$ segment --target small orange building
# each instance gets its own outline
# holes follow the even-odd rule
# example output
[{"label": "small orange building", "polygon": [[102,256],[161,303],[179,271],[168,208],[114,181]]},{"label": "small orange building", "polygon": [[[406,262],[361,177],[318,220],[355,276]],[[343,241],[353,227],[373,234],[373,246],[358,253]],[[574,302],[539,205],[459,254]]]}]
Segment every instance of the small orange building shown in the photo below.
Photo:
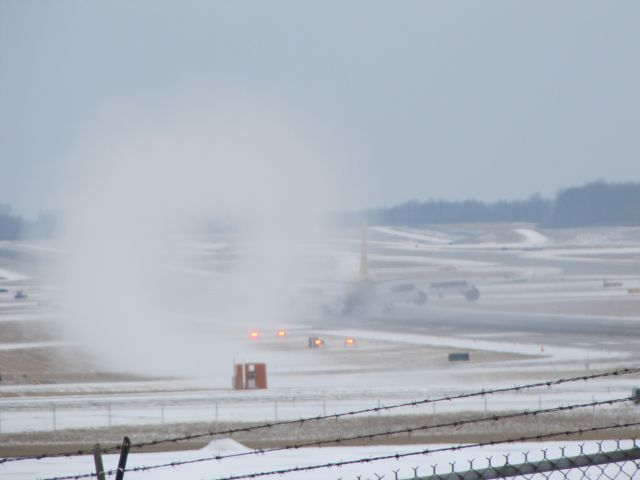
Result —
[{"label": "small orange building", "polygon": [[251,389],[267,389],[267,383],[266,364],[262,363],[246,363],[244,364],[235,364],[233,382],[234,389],[240,390]]}]

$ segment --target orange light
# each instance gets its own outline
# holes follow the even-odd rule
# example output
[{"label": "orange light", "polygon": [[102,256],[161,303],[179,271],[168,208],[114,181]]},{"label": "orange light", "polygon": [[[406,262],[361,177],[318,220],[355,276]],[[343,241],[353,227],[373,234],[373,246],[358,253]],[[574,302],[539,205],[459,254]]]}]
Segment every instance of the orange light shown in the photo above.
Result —
[{"label": "orange light", "polygon": [[348,346],[350,346],[355,344],[355,339],[351,338],[348,338],[344,340],[344,344]]},{"label": "orange light", "polygon": [[251,333],[250,331],[250,338],[255,339],[259,338],[260,336],[260,332],[256,331],[252,331]]},{"label": "orange light", "polygon": [[324,342],[320,339],[315,339],[314,342],[315,345],[318,346],[322,345],[323,343]]},{"label": "orange light", "polygon": [[285,337],[286,335],[286,331],[284,330],[278,330],[277,332],[277,336],[280,337]]}]

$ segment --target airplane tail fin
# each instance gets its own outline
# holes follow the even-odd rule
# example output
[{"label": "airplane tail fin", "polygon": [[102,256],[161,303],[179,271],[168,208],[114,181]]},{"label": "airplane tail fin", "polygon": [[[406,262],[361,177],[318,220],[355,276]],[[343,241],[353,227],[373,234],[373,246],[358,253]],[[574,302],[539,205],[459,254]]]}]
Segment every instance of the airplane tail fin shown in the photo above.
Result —
[{"label": "airplane tail fin", "polygon": [[368,279],[369,275],[368,257],[367,246],[367,227],[365,223],[362,229],[362,242],[361,247],[360,266],[360,270],[359,272],[362,279],[364,280]]}]

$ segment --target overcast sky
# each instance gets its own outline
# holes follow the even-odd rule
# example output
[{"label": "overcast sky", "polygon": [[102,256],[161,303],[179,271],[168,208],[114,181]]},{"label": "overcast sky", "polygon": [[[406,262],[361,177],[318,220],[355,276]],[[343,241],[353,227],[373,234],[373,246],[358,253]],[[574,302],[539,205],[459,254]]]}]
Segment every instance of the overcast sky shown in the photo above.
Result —
[{"label": "overcast sky", "polygon": [[248,2],[240,1],[58,1],[0,0],[0,203],[11,203],[21,214],[54,207],[68,171],[68,161],[99,113],[124,102],[160,104],[192,92],[232,88],[273,99],[352,154],[358,168],[350,170],[354,184],[365,184],[364,195],[346,207],[379,206],[413,199],[518,198],[537,192],[552,196],[558,188],[595,180],[640,181],[640,3],[636,1],[418,1],[289,1]]}]

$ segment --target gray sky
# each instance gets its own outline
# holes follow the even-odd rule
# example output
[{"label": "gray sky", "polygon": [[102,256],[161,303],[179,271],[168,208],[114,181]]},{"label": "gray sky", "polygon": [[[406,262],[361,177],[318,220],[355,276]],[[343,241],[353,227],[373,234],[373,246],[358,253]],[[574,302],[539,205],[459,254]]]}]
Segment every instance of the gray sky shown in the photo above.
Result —
[{"label": "gray sky", "polygon": [[55,207],[56,192],[63,188],[69,159],[100,112],[124,102],[162,103],[196,90],[236,88],[274,99],[328,137],[356,152],[353,184],[366,184],[365,194],[350,207],[385,205],[416,198],[517,198],[536,192],[552,196],[558,188],[597,179],[640,181],[640,3],[636,1],[467,1],[416,2],[330,1],[305,2],[181,1],[58,1],[0,0],[0,203],[11,202],[20,213]]}]

